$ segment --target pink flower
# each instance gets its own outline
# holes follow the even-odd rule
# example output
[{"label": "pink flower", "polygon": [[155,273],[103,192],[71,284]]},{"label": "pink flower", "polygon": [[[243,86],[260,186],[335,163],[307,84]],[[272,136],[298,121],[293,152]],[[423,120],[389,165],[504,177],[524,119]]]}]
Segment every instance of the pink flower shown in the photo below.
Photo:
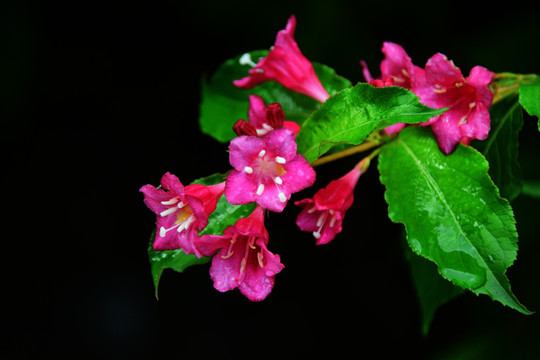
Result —
[{"label": "pink flower", "polygon": [[244,204],[255,202],[266,209],[281,213],[292,194],[312,185],[315,180],[315,172],[305,158],[297,153],[297,148],[294,138],[294,133],[288,129],[281,128],[272,131],[262,137],[248,136],[240,136],[232,140],[229,147],[230,153],[230,162],[234,169],[230,173],[227,178],[225,188],[225,195],[230,204]]},{"label": "pink flower", "polygon": [[304,207],[298,216],[296,222],[299,228],[303,231],[312,232],[317,245],[326,244],[333,240],[336,235],[342,231],[342,222],[345,216],[346,211],[350,208],[354,200],[354,190],[359,178],[366,170],[364,162],[363,161],[344,176],[336,180],[331,181],[326,187],[321,189],[311,198],[296,201],[295,205]]},{"label": "pink flower", "polygon": [[216,289],[222,293],[238,287],[241,293],[252,301],[260,301],[266,298],[273,289],[276,274],[280,272],[285,266],[281,264],[279,255],[275,255],[267,249],[268,239],[268,233],[264,225],[264,211],[261,207],[257,207],[247,218],[241,218],[232,226],[227,227],[221,236],[215,235],[203,235],[198,243],[201,253],[207,256],[213,256],[210,274]]},{"label": "pink flower", "polygon": [[[370,81],[368,82],[375,87],[381,87],[394,86],[394,81],[392,77],[389,77],[384,80],[374,79]],[[404,128],[406,124],[404,123],[398,123],[393,125],[387,126],[384,130],[388,135],[392,135],[396,134]]]},{"label": "pink flower", "polygon": [[[410,90],[417,74],[423,70],[421,68],[413,64],[411,59],[405,51],[402,46],[391,42],[384,42],[383,44],[382,51],[385,56],[380,65],[381,79],[393,78],[394,85],[405,88]],[[373,79],[365,62],[361,61],[364,76],[367,82],[371,82]]]},{"label": "pink flower", "polygon": [[489,108],[492,102],[493,95],[488,86],[493,78],[494,74],[485,68],[480,66],[472,68],[469,76],[464,78],[460,69],[456,66],[442,54],[437,53],[428,60],[423,77],[414,83],[412,90],[420,99],[423,104],[435,108],[450,108],[445,112],[431,119],[421,125],[431,125],[441,151],[446,154],[453,152],[459,142],[468,145],[472,139],[483,140],[487,138],[490,128],[490,121]]},{"label": "pink flower", "polygon": [[284,127],[294,131],[295,137],[301,127],[296,122],[290,121],[285,121],[285,115],[280,104],[278,103],[273,103],[266,106],[263,99],[257,95],[250,95],[249,97],[248,122],[242,119],[238,120],[233,127],[233,130],[239,135],[262,136],[277,128]]},{"label": "pink flower", "polygon": [[[411,90],[417,76],[422,76],[423,69],[413,64],[411,59],[405,51],[402,46],[391,42],[383,42],[382,52],[385,56],[384,60],[380,63],[381,79],[373,79],[365,62],[361,61],[363,69],[363,74],[367,81],[376,87],[392,86],[393,85],[405,88]],[[395,135],[405,127],[405,123],[399,123],[385,128],[385,132],[389,135]],[[391,78],[392,84],[388,83]]]},{"label": "pink flower", "polygon": [[209,186],[194,184],[184,187],[177,177],[168,172],[161,178],[161,188],[156,188],[151,185],[145,185],[140,190],[144,195],[144,202],[157,216],[157,229],[153,246],[154,250],[164,250],[181,249],[188,254],[195,254],[199,257],[201,256],[194,244],[199,238],[197,228],[200,232],[207,224],[209,214],[215,210],[217,202],[224,192],[225,182]]},{"label": "pink flower", "polygon": [[311,63],[300,51],[297,44],[294,39],[294,33],[296,26],[296,19],[294,15],[289,18],[285,29],[278,32],[276,40],[274,45],[267,56],[263,58],[256,64],[251,61],[248,54],[244,55],[241,59],[241,64],[249,64],[254,67],[249,70],[249,76],[233,81],[234,85],[240,88],[247,89],[253,88],[263,82],[272,80],[278,82],[285,87],[289,89],[303,94],[309,96],[322,103],[330,96],[324,88],[317,76]]}]

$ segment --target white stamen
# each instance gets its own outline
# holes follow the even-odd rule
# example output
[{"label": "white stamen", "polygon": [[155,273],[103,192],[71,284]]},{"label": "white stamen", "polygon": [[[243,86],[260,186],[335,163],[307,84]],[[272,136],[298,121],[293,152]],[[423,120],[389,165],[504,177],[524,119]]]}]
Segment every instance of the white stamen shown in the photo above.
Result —
[{"label": "white stamen", "polygon": [[275,161],[280,164],[284,164],[286,163],[286,159],[282,157],[278,156],[276,156]]},{"label": "white stamen", "polygon": [[264,184],[259,184],[259,185],[256,191],[256,194],[260,196],[264,192],[264,188],[265,188]]},{"label": "white stamen", "polygon": [[333,228],[335,224],[336,220],[336,217],[334,216],[332,216],[329,226],[331,227],[329,228]]},{"label": "white stamen", "polygon": [[165,236],[167,232],[167,230],[162,226],[160,229],[159,235],[161,236],[159,237],[165,237]]},{"label": "white stamen", "polygon": [[287,199],[284,193],[280,192],[278,195],[279,200],[282,202],[286,202],[287,200]]},{"label": "white stamen", "polygon": [[188,204],[182,203],[184,202],[179,202],[177,206],[179,209],[180,209],[186,206]]},{"label": "white stamen", "polygon": [[282,179],[278,176],[273,179],[273,180],[276,184],[280,185],[284,184],[283,183]]},{"label": "white stamen", "polygon": [[313,232],[313,235],[316,239],[320,239],[321,238],[321,234],[318,232]]},{"label": "white stamen", "polygon": [[324,212],[322,212],[317,221],[316,226],[319,227],[324,224],[325,221],[328,215],[328,213]]},{"label": "white stamen", "polygon": [[162,217],[168,216],[168,215],[172,214],[177,211],[177,208],[175,207],[171,207],[173,208],[170,208],[161,212],[160,215]]},{"label": "white stamen", "polygon": [[191,216],[185,220],[178,228],[177,230],[179,233],[188,228],[195,219],[194,216]]},{"label": "white stamen", "polygon": [[266,153],[266,151],[265,150],[261,150],[258,155],[258,156],[262,158]]},{"label": "white stamen", "polygon": [[269,131],[273,130],[273,127],[266,123],[263,123],[263,128]]},{"label": "white stamen", "polygon": [[249,65],[253,67],[256,67],[256,64],[253,62],[249,53],[245,53],[240,57],[239,62],[242,65]]},{"label": "white stamen", "polygon": [[257,259],[260,267],[263,268],[264,268],[263,257],[263,256],[262,252],[258,252],[257,255]]},{"label": "white stamen", "polygon": [[308,211],[308,214],[310,214],[316,211],[317,210],[316,206],[311,207]]},{"label": "white stamen", "polygon": [[472,102],[469,104],[469,108],[471,108],[471,109],[475,107],[476,106],[476,102]]},{"label": "white stamen", "polygon": [[247,174],[252,174],[253,172],[253,168],[249,167],[250,166],[245,166],[244,168],[244,172],[249,173]]},{"label": "white stamen", "polygon": [[161,201],[161,204],[164,205],[172,205],[176,204],[179,200],[178,198],[173,198],[167,201]]}]

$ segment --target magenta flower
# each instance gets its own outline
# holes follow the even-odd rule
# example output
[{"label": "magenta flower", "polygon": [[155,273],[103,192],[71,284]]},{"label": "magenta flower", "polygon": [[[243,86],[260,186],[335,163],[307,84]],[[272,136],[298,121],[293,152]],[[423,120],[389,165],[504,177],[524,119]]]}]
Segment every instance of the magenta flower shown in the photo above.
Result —
[{"label": "magenta flower", "polygon": [[248,71],[250,75],[241,79],[233,81],[234,85],[240,88],[247,89],[253,88],[263,82],[272,80],[278,82],[285,87],[293,91],[309,96],[322,103],[326,101],[330,96],[324,88],[316,74],[310,61],[303,55],[294,39],[294,33],[296,26],[296,19],[293,14],[289,19],[285,29],[278,32],[276,40],[268,55],[260,60],[257,64],[253,63],[249,57],[249,54],[244,55],[240,60],[242,64],[249,64],[254,67]]},{"label": "magenta flower", "polygon": [[224,192],[225,182],[209,186],[194,184],[184,187],[177,177],[168,172],[161,178],[161,188],[156,188],[151,185],[145,185],[140,190],[144,195],[144,202],[157,216],[157,229],[153,245],[154,250],[166,250],[181,249],[188,254],[195,254],[199,257],[201,256],[194,244],[200,238],[197,230],[201,231],[207,224],[209,214],[215,210],[217,202]]},{"label": "magenta flower", "polygon": [[[405,88],[410,90],[417,74],[423,70],[421,68],[413,64],[411,59],[405,51],[402,46],[391,42],[384,42],[383,44],[382,51],[385,56],[380,65],[381,79],[387,79],[392,78],[394,82],[394,85]],[[366,63],[361,60],[361,64],[363,68],[363,74],[367,82],[374,80],[370,73]]]},{"label": "magenta flower", "polygon": [[225,292],[237,288],[251,301],[260,301],[266,298],[272,290],[275,280],[275,275],[285,267],[281,264],[279,255],[275,255],[267,249],[268,239],[268,233],[264,225],[264,211],[261,207],[257,207],[247,218],[241,218],[232,226],[226,228],[223,235],[203,235],[197,245],[204,256],[213,256],[210,274],[216,289],[221,292]]},{"label": "magenta flower", "polygon": [[280,104],[278,103],[273,103],[266,106],[263,99],[257,95],[250,95],[249,97],[248,122],[242,119],[238,120],[233,127],[233,130],[239,135],[262,136],[277,128],[283,127],[292,130],[296,136],[301,127],[296,122],[290,121],[285,121],[285,115]]},{"label": "magenta flower", "polygon": [[334,239],[336,235],[342,231],[342,222],[345,216],[346,211],[350,208],[354,200],[354,190],[360,176],[366,171],[367,167],[364,167],[364,162],[362,162],[341,178],[332,181],[325,187],[316,192],[313,198],[309,198],[294,202],[296,205],[304,207],[298,216],[296,222],[299,228],[303,231],[312,232],[317,246],[328,243]]},{"label": "magenta flower", "polygon": [[[375,87],[380,87],[395,86],[394,81],[392,77],[387,77],[384,81],[379,79],[374,79],[369,81],[369,83]],[[388,126],[383,130],[389,135],[392,135],[396,134],[404,128],[406,124],[404,123],[396,123],[396,124]]]},{"label": "magenta flower", "polygon": [[[380,69],[381,75],[380,79],[374,79],[371,75],[365,61],[360,61],[363,68],[363,74],[366,80],[376,87],[392,86],[393,85],[405,88],[411,90],[417,76],[423,76],[423,69],[413,64],[411,59],[405,51],[402,46],[391,42],[383,42],[382,52],[385,56],[380,65]],[[399,123],[385,128],[385,132],[389,135],[397,134],[406,125],[403,123]],[[392,84],[388,81],[392,79]]]},{"label": "magenta flower", "polygon": [[229,147],[230,153],[230,162],[234,169],[230,173],[227,178],[225,188],[225,195],[230,204],[244,204],[255,202],[266,209],[281,213],[292,194],[312,185],[315,180],[315,172],[305,158],[297,153],[297,148],[294,138],[294,133],[288,129],[281,128],[272,131],[262,137],[248,136],[240,136],[232,140]]},{"label": "magenta flower", "polygon": [[483,140],[487,138],[490,128],[490,121],[489,108],[492,102],[493,95],[488,86],[493,78],[494,74],[485,68],[480,66],[472,68],[469,76],[464,78],[460,69],[456,66],[442,54],[438,53],[431,57],[426,64],[425,71],[422,78],[414,83],[412,90],[420,99],[423,104],[435,108],[450,108],[445,112],[431,119],[421,125],[431,125],[441,151],[446,154],[453,152],[459,142],[468,145],[472,139]]}]

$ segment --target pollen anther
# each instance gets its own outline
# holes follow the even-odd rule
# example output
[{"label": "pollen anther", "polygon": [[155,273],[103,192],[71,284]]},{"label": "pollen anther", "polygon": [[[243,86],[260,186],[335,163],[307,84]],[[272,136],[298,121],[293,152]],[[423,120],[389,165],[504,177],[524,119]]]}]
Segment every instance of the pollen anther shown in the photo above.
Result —
[{"label": "pollen anther", "polygon": [[280,164],[284,164],[286,163],[286,159],[282,157],[278,156],[276,156],[275,159],[276,162]]},{"label": "pollen anther", "polygon": [[175,207],[171,207],[173,208],[170,208],[161,212],[160,215],[162,217],[168,216],[169,215],[177,211],[177,208]]}]

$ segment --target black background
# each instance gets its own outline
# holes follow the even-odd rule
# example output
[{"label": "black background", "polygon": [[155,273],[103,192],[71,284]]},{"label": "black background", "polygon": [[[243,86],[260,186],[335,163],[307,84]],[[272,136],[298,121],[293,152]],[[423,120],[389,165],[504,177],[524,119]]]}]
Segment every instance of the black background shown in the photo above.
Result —
[{"label": "black background", "polygon": [[[165,270],[156,301],[146,251],[155,216],[143,204],[138,188],[148,183],[157,185],[162,174],[170,170],[186,184],[199,177],[229,170],[227,147],[200,133],[197,122],[201,78],[210,75],[224,60],[250,50],[269,48],[291,14],[297,15],[296,40],[307,58],[329,65],[354,82],[363,81],[358,60],[366,60],[377,77],[383,40],[401,43],[418,66],[438,51],[448,55],[465,74],[475,65],[482,65],[495,72],[540,73],[539,60],[540,27],[538,8],[510,3],[478,5],[471,2],[419,2],[273,1],[231,1],[122,1],[24,2],[2,3],[1,20],[3,49],[1,63],[3,175],[7,212],[3,254],[4,278],[1,358],[11,359],[35,355],[57,358],[256,358],[287,355],[297,358],[318,355],[382,358],[402,356],[433,359],[534,358],[538,356],[540,333],[538,315],[524,316],[484,297],[466,294],[440,308],[428,337],[421,337],[419,305],[403,254],[400,225],[390,223],[375,165],[361,179],[341,234],[333,243],[315,248],[312,235],[300,232],[293,222],[299,210],[293,206],[268,218],[271,251],[280,255],[285,268],[276,278],[275,290],[263,303],[251,303],[237,291],[220,293],[213,289],[206,265],[189,268],[182,274]],[[522,196],[513,202],[520,235],[519,259],[508,271],[514,293],[529,309],[540,310],[538,251],[538,201]],[[537,158],[539,137],[536,121],[527,116],[521,136],[520,157],[525,178],[539,179]],[[321,166],[315,189],[348,171],[359,158]],[[310,188],[292,198],[298,200],[313,193]]]}]

